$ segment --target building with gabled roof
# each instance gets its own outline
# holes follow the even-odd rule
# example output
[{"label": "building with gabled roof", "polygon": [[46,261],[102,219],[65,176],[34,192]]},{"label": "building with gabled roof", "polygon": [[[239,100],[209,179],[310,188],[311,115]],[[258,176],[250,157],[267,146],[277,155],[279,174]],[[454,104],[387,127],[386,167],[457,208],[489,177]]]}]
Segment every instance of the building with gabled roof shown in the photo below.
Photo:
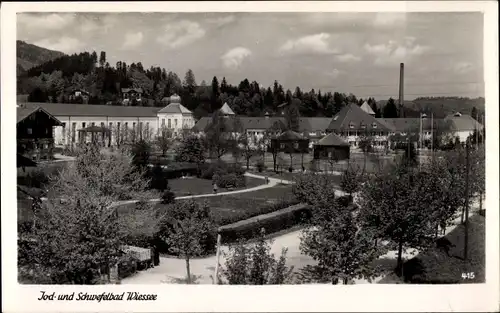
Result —
[{"label": "building with gabled roof", "polygon": [[356,103],[351,103],[343,108],[332,118],[327,130],[328,133],[334,133],[342,138],[352,146],[357,147],[361,138],[365,135],[372,137],[374,147],[385,147],[388,143],[388,137],[391,130],[388,126],[363,110]]},{"label": "building with gabled roof", "polygon": [[[183,106],[179,96],[175,95],[170,98],[169,104],[163,108],[154,107],[132,106],[90,105],[62,103],[18,103],[19,107],[25,110],[40,108],[61,122],[55,129],[53,138],[56,146],[62,146],[80,143],[78,136],[79,130],[94,126],[108,128],[111,132],[111,146],[141,139],[151,139],[160,133],[160,129],[166,130],[169,135],[176,137],[186,130],[190,129],[196,124],[192,112]],[[87,142],[91,139],[84,136],[83,141]]]},{"label": "building with gabled roof", "polygon": [[314,144],[314,159],[324,159],[340,161],[340,160],[349,159],[350,155],[350,145],[346,142],[340,137],[334,133],[330,133]]}]

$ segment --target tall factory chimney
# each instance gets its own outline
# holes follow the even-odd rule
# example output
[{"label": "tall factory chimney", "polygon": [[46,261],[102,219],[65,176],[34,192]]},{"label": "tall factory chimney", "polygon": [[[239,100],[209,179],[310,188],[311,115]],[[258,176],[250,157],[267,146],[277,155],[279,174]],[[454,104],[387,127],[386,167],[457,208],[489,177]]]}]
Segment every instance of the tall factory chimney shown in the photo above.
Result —
[{"label": "tall factory chimney", "polygon": [[404,63],[400,63],[400,73],[399,92],[399,117],[404,117],[403,114],[404,94]]}]

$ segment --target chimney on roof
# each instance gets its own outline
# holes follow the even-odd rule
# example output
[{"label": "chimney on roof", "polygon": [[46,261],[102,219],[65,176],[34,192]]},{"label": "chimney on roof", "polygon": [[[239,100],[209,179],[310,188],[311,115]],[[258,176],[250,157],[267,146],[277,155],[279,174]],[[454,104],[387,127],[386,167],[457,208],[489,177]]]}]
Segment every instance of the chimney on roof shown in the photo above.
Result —
[{"label": "chimney on roof", "polygon": [[404,97],[404,63],[400,63],[400,72],[399,91],[399,117],[403,117],[402,115],[403,111]]}]

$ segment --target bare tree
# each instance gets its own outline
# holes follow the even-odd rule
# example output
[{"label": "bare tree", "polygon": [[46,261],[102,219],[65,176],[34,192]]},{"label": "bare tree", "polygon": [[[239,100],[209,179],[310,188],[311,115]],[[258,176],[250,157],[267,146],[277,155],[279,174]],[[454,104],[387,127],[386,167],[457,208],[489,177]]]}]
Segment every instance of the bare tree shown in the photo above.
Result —
[{"label": "bare tree", "polygon": [[156,143],[162,154],[163,157],[166,156],[167,150],[171,147],[172,141],[171,131],[164,126],[162,126],[160,130],[157,138]]}]

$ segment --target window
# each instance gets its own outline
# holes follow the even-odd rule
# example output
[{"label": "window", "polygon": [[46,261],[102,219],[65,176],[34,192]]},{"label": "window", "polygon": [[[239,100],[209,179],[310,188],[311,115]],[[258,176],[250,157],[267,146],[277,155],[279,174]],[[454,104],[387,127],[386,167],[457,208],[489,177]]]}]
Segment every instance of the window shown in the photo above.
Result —
[{"label": "window", "polygon": [[294,144],[294,148],[297,149],[299,148],[299,146],[298,142],[295,142]]},{"label": "window", "polygon": [[165,126],[165,120],[163,117],[162,122],[162,124],[160,125]]},{"label": "window", "polygon": [[136,128],[136,124],[134,121],[132,125],[132,130],[135,130]]},{"label": "window", "polygon": [[372,123],[372,128],[377,128],[377,124],[376,123]]},{"label": "window", "polygon": [[65,139],[66,135],[66,123],[62,123],[62,137],[64,142],[66,138]]},{"label": "window", "polygon": [[281,149],[284,149],[285,148],[285,144],[283,143],[281,143],[280,146]]},{"label": "window", "polygon": [[95,122],[93,122],[92,121],[91,126],[95,126]]},{"label": "window", "polygon": [[86,124],[85,122],[82,122],[82,128],[85,128]]},{"label": "window", "polygon": [[171,119],[168,119],[168,128],[171,128]]},{"label": "window", "polygon": [[177,119],[174,119],[174,126],[177,127]]},{"label": "window", "polygon": [[111,122],[109,122],[109,128],[111,129],[113,125],[113,123]]},{"label": "window", "polygon": [[366,127],[366,126],[363,122],[361,125],[362,130],[363,129],[367,128]]},{"label": "window", "polygon": [[75,139],[76,133],[76,122],[73,122],[72,125],[71,135],[72,137],[71,141],[74,143],[76,138]]},{"label": "window", "polygon": [[32,128],[27,128],[27,134],[31,135],[32,133]]},{"label": "window", "polygon": [[349,128],[352,128],[350,129],[354,128],[354,125],[351,121],[349,124]]},{"label": "window", "polygon": [[105,124],[104,122],[101,122],[101,127],[103,128]]}]

